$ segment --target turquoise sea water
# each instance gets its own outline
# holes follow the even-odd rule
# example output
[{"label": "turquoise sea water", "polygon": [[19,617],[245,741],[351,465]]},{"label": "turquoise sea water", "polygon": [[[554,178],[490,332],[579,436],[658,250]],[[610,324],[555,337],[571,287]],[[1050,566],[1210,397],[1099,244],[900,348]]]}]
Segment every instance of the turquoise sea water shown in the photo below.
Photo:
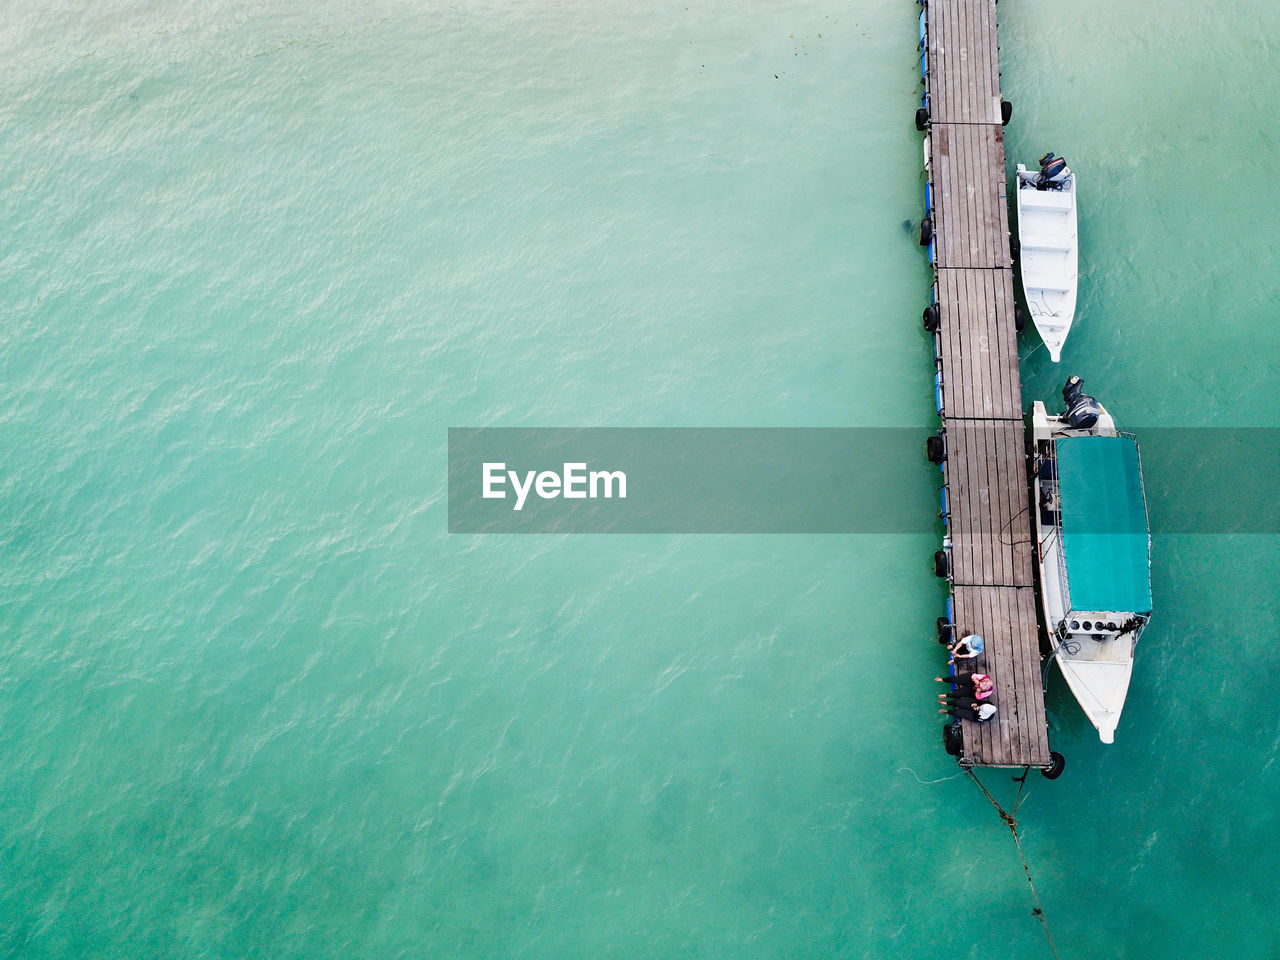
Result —
[{"label": "turquoise sea water", "polygon": [[[1049,952],[1007,831],[974,787],[952,775],[932,703],[943,590],[930,571],[933,537],[476,537],[445,534],[446,429],[451,426],[927,426],[933,423],[930,347],[918,324],[930,276],[911,229],[921,205],[915,6],[858,1],[812,4],[215,3],[11,5],[0,17],[0,491],[0,952],[11,957],[1041,957]],[[1023,336],[1025,399],[1051,399],[1073,371],[1130,427],[1280,425],[1272,151],[1274,5],[1005,1],[1000,8],[1009,164],[1056,149],[1081,177],[1082,281],[1077,321],[1060,367]],[[1115,745],[1103,748],[1056,676],[1048,696],[1053,743],[1069,766],[1052,785],[1033,775],[1019,830],[1062,958],[1275,957],[1279,729],[1274,700],[1277,536],[1164,535],[1154,543],[1154,617]],[[884,464],[933,511],[936,473],[921,459]]]}]

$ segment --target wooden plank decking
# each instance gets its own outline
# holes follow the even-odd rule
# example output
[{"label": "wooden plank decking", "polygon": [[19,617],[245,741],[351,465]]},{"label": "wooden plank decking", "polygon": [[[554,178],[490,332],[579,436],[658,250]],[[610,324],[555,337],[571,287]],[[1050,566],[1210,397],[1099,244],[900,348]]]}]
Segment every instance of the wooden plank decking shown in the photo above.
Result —
[{"label": "wooden plank decking", "polygon": [[935,337],[936,362],[943,381],[940,415],[947,459],[945,464],[954,630],[982,634],[987,647],[977,666],[995,680],[997,716],[985,724],[963,721],[963,759],[984,766],[1048,766],[1050,759],[1041,679],[1024,452],[1024,434],[1009,243],[995,0],[926,0],[926,85],[929,119],[926,152],[934,228],[935,297],[941,322]]},{"label": "wooden plank decking", "polygon": [[1014,320],[1013,292],[1008,270],[960,269],[941,267],[937,271],[937,299],[945,357],[946,415],[956,418],[1018,420],[1022,418],[1019,369]]},{"label": "wooden plank decking", "polygon": [[[964,721],[965,756],[980,765],[1003,766],[1045,766],[1050,762],[1036,635],[1035,597],[1032,590],[1015,587],[971,586],[957,585],[954,589],[954,609],[956,622],[983,636],[986,642],[982,671],[990,674],[996,687],[993,699],[998,707],[997,717],[983,724]],[[1029,650],[1025,641],[1030,630]]]},{"label": "wooden plank decking", "polygon": [[931,115],[934,123],[947,124],[976,123],[1001,124],[1000,104],[1001,100],[996,35],[997,31],[996,0],[931,0],[928,4],[929,38],[927,61],[930,78]]},{"label": "wooden plank decking", "polygon": [[952,540],[951,578],[954,586],[1024,587],[1032,584],[1032,566],[1026,486],[1018,482],[1024,477],[1023,434],[1021,421],[945,418],[948,459],[944,468],[948,487],[949,529]]},{"label": "wooden plank decking", "polygon": [[1008,237],[1008,211],[1005,195],[1006,182],[1003,164],[1003,129],[998,118],[994,124],[940,124],[935,121],[930,134],[931,168],[933,176],[938,265],[950,268],[1011,268]]}]

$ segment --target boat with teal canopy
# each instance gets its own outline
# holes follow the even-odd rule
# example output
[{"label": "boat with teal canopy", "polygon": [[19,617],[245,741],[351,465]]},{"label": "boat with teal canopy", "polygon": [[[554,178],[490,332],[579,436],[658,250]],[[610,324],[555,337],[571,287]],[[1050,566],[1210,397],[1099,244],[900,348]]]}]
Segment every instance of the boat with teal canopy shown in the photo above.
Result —
[{"label": "boat with teal canopy", "polygon": [[1078,702],[1107,744],[1113,741],[1131,678],[1136,644],[1152,613],[1150,540],[1139,445],[1133,436],[1117,431],[1112,416],[1093,398],[1083,393],[1083,381],[1074,376],[1063,390],[1068,410],[1056,416],[1049,415],[1040,401],[1033,405],[1035,523],[1040,597],[1052,655]]}]

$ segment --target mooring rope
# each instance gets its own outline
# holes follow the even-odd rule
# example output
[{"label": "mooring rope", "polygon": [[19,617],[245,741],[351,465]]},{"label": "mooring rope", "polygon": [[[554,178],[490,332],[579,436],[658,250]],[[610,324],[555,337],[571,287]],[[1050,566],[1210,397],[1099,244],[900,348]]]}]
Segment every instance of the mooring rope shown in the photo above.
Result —
[{"label": "mooring rope", "polygon": [[925,785],[935,784],[960,777],[963,773],[957,773],[950,776],[931,780],[922,780],[913,768],[905,767],[898,768],[897,773],[907,772],[911,773],[918,783]]},{"label": "mooring rope", "polygon": [[1060,959],[1040,900],[1032,879],[1030,868],[1020,843],[1015,816],[1025,797],[1023,793],[1030,767],[1026,768],[1022,776],[1018,778],[1019,786],[1012,813],[1006,812],[977,777],[972,766],[963,766],[964,771],[978,786],[997,811],[1003,822],[1010,828],[1035,904],[1034,914],[1043,926],[1054,960]]},{"label": "mooring rope", "polygon": [[1024,356],[1020,357],[1020,362],[1025,361],[1038,350],[1044,347],[1044,343],[1042,340]]}]

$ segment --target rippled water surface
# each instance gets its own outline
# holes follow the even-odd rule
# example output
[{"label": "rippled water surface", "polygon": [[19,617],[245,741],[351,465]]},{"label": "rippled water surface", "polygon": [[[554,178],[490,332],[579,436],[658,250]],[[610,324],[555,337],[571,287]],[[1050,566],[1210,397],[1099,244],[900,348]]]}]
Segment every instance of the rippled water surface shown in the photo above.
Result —
[{"label": "rippled water surface", "polygon": [[[451,426],[919,426],[932,424],[931,352],[918,320],[930,277],[911,229],[921,210],[916,8],[907,3],[631,4],[459,2],[75,4],[14,4],[0,18],[0,605],[0,952],[12,957],[1024,957],[1049,955],[1009,833],[974,787],[952,775],[931,701],[943,591],[931,572],[932,536],[476,537],[445,533],[446,429]],[[1274,5],[1006,1],[999,7],[1010,164],[1051,149],[1068,156],[1081,181],[1081,306],[1061,367],[1023,336],[1025,399],[1048,398],[1076,371],[1127,426],[1280,426],[1272,124]],[[1056,676],[1048,694],[1053,745],[1069,759],[1061,781],[1030,780],[1019,829],[1062,958],[1275,957],[1278,720],[1272,702],[1280,561],[1276,536],[1167,535],[1155,540],[1155,605],[1116,745],[1103,749]],[[934,511],[936,474],[921,460],[883,464]],[[1007,773],[989,774],[993,793],[1013,796]]]}]

